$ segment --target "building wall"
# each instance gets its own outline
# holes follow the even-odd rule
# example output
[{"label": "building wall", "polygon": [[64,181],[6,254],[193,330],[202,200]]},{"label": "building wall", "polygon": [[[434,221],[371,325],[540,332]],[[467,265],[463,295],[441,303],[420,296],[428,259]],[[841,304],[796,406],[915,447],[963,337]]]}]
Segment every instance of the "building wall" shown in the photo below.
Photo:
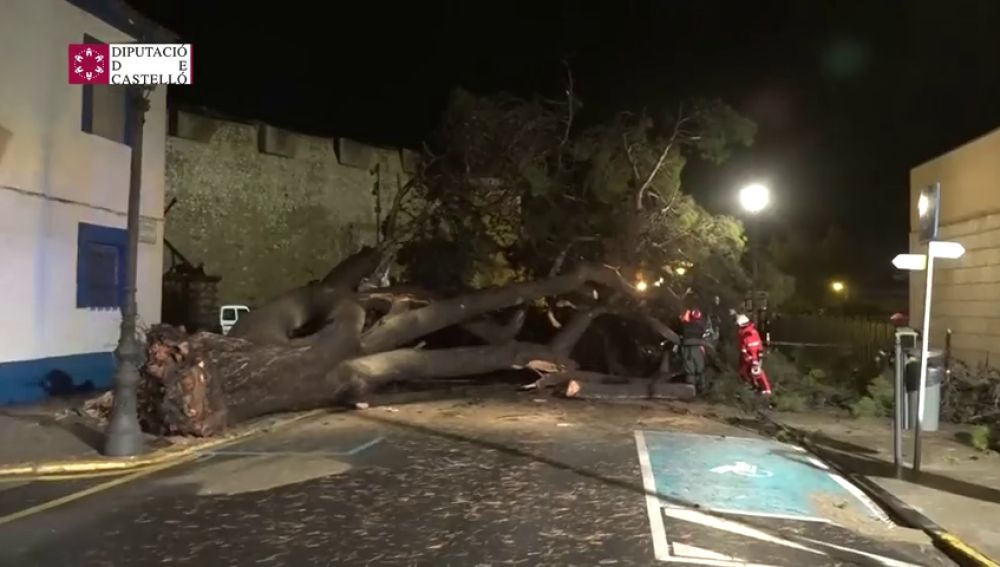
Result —
[{"label": "building wall", "polygon": [[[77,227],[80,222],[125,228],[131,151],[125,144],[82,131],[83,88],[67,82],[67,44],[83,42],[85,34],[106,42],[130,41],[128,36],[63,0],[4,0],[4,14],[0,21],[0,52],[24,55],[0,58],[0,76],[5,77],[0,93],[0,318],[4,339],[0,343],[0,403],[34,401],[46,395],[41,383],[46,377],[67,376],[78,385],[88,380],[99,389],[110,384],[121,313],[114,309],[77,309]],[[144,132],[142,214],[147,235],[139,250],[138,279],[138,307],[142,324],[159,322],[161,297],[162,229],[166,125],[165,88],[154,90]]]},{"label": "building wall", "polygon": [[256,305],[290,288],[323,276],[332,266],[364,244],[375,244],[377,217],[384,218],[399,187],[409,178],[413,154],[404,151],[371,147],[348,140],[312,137],[279,130],[262,124],[240,123],[185,111],[171,113],[171,130],[167,145],[167,202],[177,199],[166,218],[166,239],[193,264],[203,263],[206,272],[220,277],[219,302]]},{"label": "building wall", "polygon": [[[938,347],[943,346],[945,331],[950,328],[953,332],[952,345],[957,357],[973,362],[1000,363],[1000,128],[950,152],[914,168],[911,172],[911,252],[926,253],[926,246],[919,243],[916,234],[918,223],[916,202],[921,189],[935,182],[941,182],[940,239],[961,242],[967,251],[960,260],[938,260],[935,265],[931,329],[931,342]],[[910,300],[912,319],[916,326],[922,321],[925,283],[925,272],[912,272],[910,280]]]}]

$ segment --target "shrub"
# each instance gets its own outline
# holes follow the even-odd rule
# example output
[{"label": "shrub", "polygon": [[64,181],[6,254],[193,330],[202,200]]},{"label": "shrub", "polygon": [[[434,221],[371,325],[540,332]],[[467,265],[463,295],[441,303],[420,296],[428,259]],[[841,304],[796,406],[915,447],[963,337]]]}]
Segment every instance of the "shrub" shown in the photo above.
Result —
[{"label": "shrub", "polygon": [[865,396],[850,405],[850,409],[852,416],[856,418],[865,418],[880,417],[884,415],[883,410],[877,401],[870,397]]},{"label": "shrub", "polygon": [[989,450],[995,443],[994,434],[991,427],[986,425],[980,425],[972,428],[970,432],[970,440],[973,447],[978,450],[984,452]]},{"label": "shrub", "polygon": [[775,407],[778,411],[785,412],[802,412],[809,409],[809,403],[807,399],[801,395],[793,392],[787,393],[776,392],[774,400]]}]

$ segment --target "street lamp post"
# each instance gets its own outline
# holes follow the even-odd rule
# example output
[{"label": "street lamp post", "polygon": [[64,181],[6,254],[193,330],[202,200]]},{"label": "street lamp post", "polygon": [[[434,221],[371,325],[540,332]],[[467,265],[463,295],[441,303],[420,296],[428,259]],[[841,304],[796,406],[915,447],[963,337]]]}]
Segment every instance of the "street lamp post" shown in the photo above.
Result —
[{"label": "street lamp post", "polygon": [[759,247],[759,214],[770,204],[770,191],[768,187],[756,182],[741,189],[739,195],[741,205],[746,212],[750,213],[753,217],[750,236],[751,242],[751,258],[752,264],[751,287],[751,318],[756,324],[758,317],[758,302],[757,297],[758,291]]},{"label": "street lamp post", "polygon": [[149,108],[147,93],[152,88],[140,86],[128,86],[126,92],[131,110],[129,125],[131,154],[127,220],[128,241],[126,270],[125,293],[122,303],[122,320],[119,340],[115,353],[118,362],[116,371],[112,409],[106,434],[104,454],[108,456],[123,457],[138,455],[143,449],[143,436],[138,420],[137,389],[140,378],[139,369],[142,357],[142,347],[137,338],[137,305],[136,296],[141,187],[143,132],[145,115]]}]

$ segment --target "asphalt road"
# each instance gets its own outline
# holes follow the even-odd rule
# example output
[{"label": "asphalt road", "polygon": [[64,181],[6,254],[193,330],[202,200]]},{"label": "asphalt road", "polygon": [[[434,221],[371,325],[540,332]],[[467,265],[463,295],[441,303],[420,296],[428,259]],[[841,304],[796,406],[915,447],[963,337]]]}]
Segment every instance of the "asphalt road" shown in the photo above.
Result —
[{"label": "asphalt road", "polygon": [[[711,420],[632,408],[532,402],[531,397],[516,402],[415,404],[391,413],[382,408],[325,416],[225,449],[192,462],[136,478],[62,505],[0,524],[0,566],[255,565],[656,565],[664,561],[714,565],[948,565],[921,534],[844,511],[854,504],[834,503],[825,522],[713,512],[710,506],[665,495],[659,486],[650,491],[637,446],[635,430],[748,435]],[[0,516],[108,482],[108,477],[60,483],[48,482],[0,486]]]}]

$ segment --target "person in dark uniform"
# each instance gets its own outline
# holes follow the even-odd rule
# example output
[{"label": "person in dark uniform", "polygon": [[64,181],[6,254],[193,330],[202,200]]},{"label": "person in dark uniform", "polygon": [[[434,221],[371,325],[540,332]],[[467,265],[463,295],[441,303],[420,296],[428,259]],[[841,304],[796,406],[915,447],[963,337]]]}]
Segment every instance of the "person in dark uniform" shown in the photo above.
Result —
[{"label": "person in dark uniform", "polygon": [[693,308],[685,311],[681,317],[681,356],[683,369],[687,383],[694,385],[700,395],[705,389],[704,379],[706,354],[705,349],[708,331],[706,319],[700,310]]}]

